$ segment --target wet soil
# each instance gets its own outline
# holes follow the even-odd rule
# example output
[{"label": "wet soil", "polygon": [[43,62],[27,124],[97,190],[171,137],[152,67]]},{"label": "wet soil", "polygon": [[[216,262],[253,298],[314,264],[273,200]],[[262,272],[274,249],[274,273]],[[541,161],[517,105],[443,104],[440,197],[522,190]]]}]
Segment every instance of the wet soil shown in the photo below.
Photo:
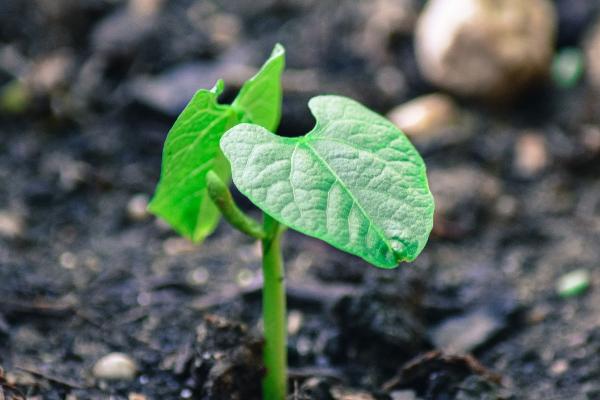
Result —
[{"label": "wet soil", "polygon": [[[281,132],[290,136],[308,131],[313,123],[305,105],[308,98],[321,92],[349,95],[383,113],[405,100],[432,90],[419,76],[412,52],[412,29],[420,1],[390,29],[365,29],[375,3],[261,0],[226,2],[171,1],[156,15],[143,13],[153,2],[133,2],[143,7],[134,16],[123,2],[103,0],[0,2],[0,85],[25,80],[28,100],[22,108],[0,113],[0,305],[0,396],[37,399],[172,399],[256,399],[260,397],[260,247],[224,224],[201,247],[192,246],[143,211],[144,196],[150,196],[159,175],[162,143],[175,114],[190,95],[168,84],[184,80],[189,87],[211,86],[215,78],[225,75],[230,85],[223,101],[227,101],[278,40],[287,47],[288,70]],[[289,302],[290,399],[600,399],[600,96],[584,83],[565,91],[548,86],[531,90],[515,104],[499,109],[465,101],[460,104],[471,121],[462,133],[448,131],[449,140],[418,145],[425,158],[438,211],[431,241],[416,263],[382,271],[311,238],[289,231],[284,242]],[[92,376],[93,363],[110,352],[123,352],[137,362],[137,377],[131,381],[105,381]],[[560,45],[578,45],[596,7],[593,1],[581,1],[589,7],[583,12],[561,6]],[[515,162],[521,136],[533,133],[543,136],[548,163],[532,175],[521,170]],[[554,288],[559,277],[577,268],[590,272],[590,289],[578,296],[562,299]],[[252,206],[238,195],[246,210]]]}]

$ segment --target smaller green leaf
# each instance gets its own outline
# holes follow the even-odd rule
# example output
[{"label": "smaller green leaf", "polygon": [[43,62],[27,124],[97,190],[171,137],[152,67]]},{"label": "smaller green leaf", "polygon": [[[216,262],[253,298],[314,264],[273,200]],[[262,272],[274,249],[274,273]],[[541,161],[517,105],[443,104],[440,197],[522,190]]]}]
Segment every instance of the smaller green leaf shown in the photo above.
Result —
[{"label": "smaller green leaf", "polygon": [[237,115],[229,106],[217,104],[217,99],[223,88],[223,82],[219,81],[212,90],[199,90],[177,119],[169,133],[164,146],[161,177],[154,196],[149,205],[149,210],[164,219],[180,234],[195,241],[200,241],[213,231],[219,220],[219,212],[211,202],[206,192],[206,174],[213,168],[224,179],[229,179],[229,167],[218,160],[222,155],[218,145],[219,140],[223,133],[237,122]]},{"label": "smaller green leaf", "polygon": [[231,163],[233,179],[240,191],[273,218],[305,234],[319,238],[338,248],[361,257],[379,267],[392,268],[402,261],[413,261],[424,247],[432,227],[434,204],[428,186],[424,162],[403,133],[388,120],[350,99],[336,96],[319,96],[310,100],[309,107],[316,120],[315,128],[304,137],[290,138],[276,136],[258,125],[240,124],[229,130],[221,140],[221,148]]},{"label": "smaller green leaf", "polygon": [[213,232],[220,219],[220,213],[208,196],[206,186],[206,174],[212,169],[224,182],[229,183],[231,178],[229,163],[219,148],[219,140],[226,130],[240,122],[252,122],[273,130],[278,126],[281,113],[281,76],[284,66],[285,51],[281,45],[276,45],[270,57],[254,77],[246,82],[232,105],[222,105],[217,102],[218,96],[222,93],[224,84],[220,79],[212,90],[201,89],[194,96],[177,119],[170,131],[164,146],[161,177],[154,196],[149,206],[151,212],[164,219],[180,234],[196,242],[200,242]]}]

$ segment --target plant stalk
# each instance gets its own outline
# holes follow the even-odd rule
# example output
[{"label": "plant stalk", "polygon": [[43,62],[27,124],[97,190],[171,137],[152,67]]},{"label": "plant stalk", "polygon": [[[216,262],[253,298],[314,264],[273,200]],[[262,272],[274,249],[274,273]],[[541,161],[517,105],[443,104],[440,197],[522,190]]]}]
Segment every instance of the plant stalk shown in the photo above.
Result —
[{"label": "plant stalk", "polygon": [[263,213],[263,227],[266,237],[262,240],[263,262],[263,319],[265,342],[263,357],[267,373],[263,379],[263,400],[284,400],[287,393],[287,334],[285,284],[283,262],[280,243],[283,230],[280,229],[280,224],[265,213]]},{"label": "plant stalk", "polygon": [[221,212],[224,218],[234,227],[240,231],[254,238],[261,240],[265,238],[265,232],[259,222],[248,216],[237,207],[228,187],[215,172],[211,170],[206,177],[208,194],[213,202]]}]

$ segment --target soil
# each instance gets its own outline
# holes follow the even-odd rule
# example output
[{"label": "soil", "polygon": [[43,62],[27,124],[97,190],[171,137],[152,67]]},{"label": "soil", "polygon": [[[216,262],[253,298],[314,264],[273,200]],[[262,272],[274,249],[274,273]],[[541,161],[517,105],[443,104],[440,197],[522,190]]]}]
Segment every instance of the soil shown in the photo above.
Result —
[{"label": "soil", "polygon": [[[191,78],[190,87],[211,86],[213,78],[226,74],[230,85],[222,101],[230,100],[252,66],[259,65],[277,40],[287,47],[286,95],[280,132],[290,135],[306,133],[314,123],[306,108],[307,99],[321,92],[349,95],[383,113],[399,103],[432,90],[418,74],[412,50],[412,27],[421,2],[406,1],[414,10],[386,30],[366,29],[375,2],[242,0],[227,2],[168,1],[156,15],[146,8],[159,1],[131,1],[141,7],[134,16],[122,1],[100,0],[15,1],[0,1],[0,86],[20,81],[27,102],[0,114],[0,381],[0,398],[61,399],[260,399],[260,250],[256,243],[223,224],[203,245],[195,248],[143,211],[144,197],[151,195],[159,174],[163,139],[186,95],[163,83]],[[289,231],[284,242],[289,302],[290,399],[600,399],[600,111],[600,97],[584,81],[569,90],[548,86],[532,89],[515,104],[501,108],[460,101],[471,122],[463,132],[446,132],[450,139],[421,145],[439,211],[429,245],[415,263],[383,271],[310,238]],[[578,8],[560,0],[559,45],[579,45],[598,8],[594,0],[580,0]],[[138,364],[135,380],[109,381],[94,378],[93,363],[110,352],[124,352]],[[544,137],[547,163],[531,175],[514,162],[524,134]],[[589,271],[590,288],[579,296],[563,298],[554,287],[561,276],[577,268]],[[390,67],[400,78],[392,92],[376,82]],[[238,194],[237,199],[250,211],[252,206]]]}]

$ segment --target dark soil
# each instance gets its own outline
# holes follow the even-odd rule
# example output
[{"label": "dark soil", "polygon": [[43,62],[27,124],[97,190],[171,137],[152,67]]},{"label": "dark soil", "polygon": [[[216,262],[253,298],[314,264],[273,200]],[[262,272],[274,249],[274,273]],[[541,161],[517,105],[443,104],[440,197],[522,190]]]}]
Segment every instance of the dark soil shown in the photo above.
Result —
[{"label": "dark soil", "polygon": [[[432,91],[417,73],[412,48],[413,17],[388,30],[365,29],[372,2],[267,0],[210,2],[170,0],[155,17],[133,17],[124,2],[107,0],[0,1],[0,86],[15,84],[28,96],[23,105],[0,113],[0,211],[18,222],[16,228],[0,230],[0,397],[42,399],[135,399],[136,393],[151,399],[256,399],[260,397],[260,256],[257,244],[223,224],[201,247],[193,247],[160,223],[131,209],[140,198],[151,195],[159,174],[162,143],[175,115],[196,87],[212,85],[223,74],[230,85],[223,101],[231,98],[252,67],[261,63],[277,40],[286,46],[288,70],[281,133],[293,135],[307,132],[313,123],[305,101],[319,92],[349,95],[383,113],[405,100]],[[456,139],[421,146],[439,211],[431,241],[416,263],[382,271],[311,238],[288,231],[284,245],[290,308],[290,386],[292,399],[600,399],[600,145],[600,97],[584,82],[569,91],[544,86],[526,94],[517,104],[499,109],[463,102],[472,122]],[[519,137],[533,130],[546,138],[549,164],[534,176],[526,176],[513,164]],[[596,10],[595,0],[581,0],[579,9],[561,0],[560,45],[578,45]],[[90,372],[97,359],[111,352],[127,353],[139,366],[134,381],[97,381]],[[554,288],[559,277],[579,267],[591,273],[590,289],[577,297],[561,298]],[[376,83],[383,66],[404,77],[393,92]],[[470,356],[450,354],[458,347]],[[180,81],[177,91],[167,83]]]}]

